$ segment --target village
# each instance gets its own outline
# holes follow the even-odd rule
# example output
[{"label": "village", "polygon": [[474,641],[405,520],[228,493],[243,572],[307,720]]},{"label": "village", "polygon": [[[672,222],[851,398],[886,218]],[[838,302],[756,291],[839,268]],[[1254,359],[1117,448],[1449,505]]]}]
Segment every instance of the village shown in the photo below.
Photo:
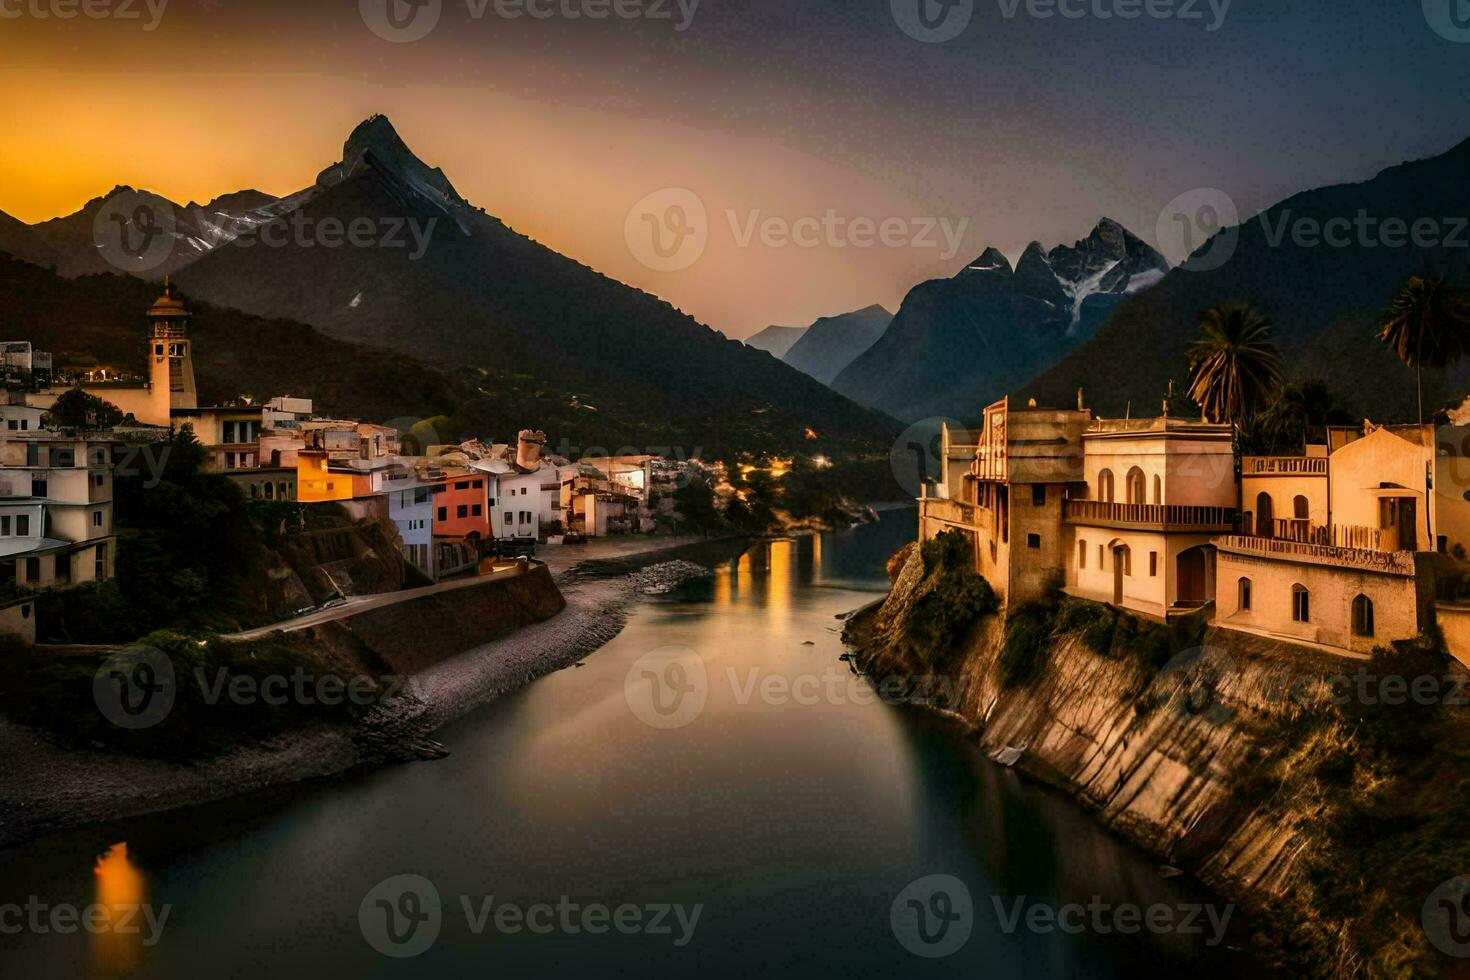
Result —
[{"label": "village", "polygon": [[[404,585],[426,585],[453,577],[491,574],[499,566],[535,556],[538,545],[577,545],[592,539],[669,531],[678,519],[676,493],[695,479],[731,494],[722,465],[639,454],[582,457],[575,462],[546,452],[547,435],[534,429],[519,430],[513,443],[436,444],[414,429],[415,446],[398,427],[317,415],[310,399],[281,395],[258,404],[200,405],[189,329],[190,312],[176,289],[165,281],[163,293],[147,312],[148,363],[146,376],[103,368],[62,380],[53,369],[53,356],[23,341],[0,344],[5,388],[0,393],[0,569],[7,595],[0,607],[0,632],[36,642],[35,595],[106,583],[117,575],[115,480],[134,477],[145,487],[160,474],[171,439],[187,431],[203,455],[202,471],[229,479],[247,501],[336,506],[353,522],[392,522],[405,566]],[[55,409],[68,401],[73,412],[102,406],[122,419],[57,419]]]},{"label": "village", "polygon": [[967,536],[976,557],[976,568],[1010,609],[1055,593],[1111,605],[1146,620],[1166,622],[1206,610],[1212,626],[1356,659],[1438,628],[1450,653],[1470,666],[1470,606],[1457,602],[1470,543],[1470,473],[1462,424],[1326,426],[1326,442],[1307,441],[1296,455],[1257,456],[1239,453],[1233,425],[1173,416],[1167,399],[1158,418],[1095,418],[1079,391],[1077,408],[1053,409],[1002,399],[986,409],[981,430],[942,429],[943,474],[927,484],[920,505],[920,535],[924,541],[950,530]]}]

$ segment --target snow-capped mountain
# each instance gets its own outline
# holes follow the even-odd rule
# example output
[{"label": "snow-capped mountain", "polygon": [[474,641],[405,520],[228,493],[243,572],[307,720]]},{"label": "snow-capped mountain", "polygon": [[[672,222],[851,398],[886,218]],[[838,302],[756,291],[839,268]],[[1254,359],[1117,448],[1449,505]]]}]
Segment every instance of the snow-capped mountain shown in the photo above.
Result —
[{"label": "snow-capped mountain", "polygon": [[1050,366],[1088,338],[1119,303],[1161,281],[1170,268],[1162,255],[1113,220],[1104,217],[1084,240],[1046,250],[1038,241],[1027,246],[1014,267],[1000,250],[990,248],[951,279],[926,282],[912,289],[884,336],[837,377],[832,386],[841,393],[903,419],[939,416],[973,419],[986,404]]}]

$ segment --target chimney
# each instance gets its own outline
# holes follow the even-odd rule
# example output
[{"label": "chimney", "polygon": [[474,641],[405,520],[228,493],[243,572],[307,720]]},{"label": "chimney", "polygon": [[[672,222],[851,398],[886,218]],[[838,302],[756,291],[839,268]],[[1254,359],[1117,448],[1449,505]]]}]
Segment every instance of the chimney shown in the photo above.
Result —
[{"label": "chimney", "polygon": [[547,437],[544,432],[533,430],[522,430],[518,437],[518,446],[516,462],[518,467],[524,470],[535,470],[539,468],[541,451],[542,446],[546,443]]}]

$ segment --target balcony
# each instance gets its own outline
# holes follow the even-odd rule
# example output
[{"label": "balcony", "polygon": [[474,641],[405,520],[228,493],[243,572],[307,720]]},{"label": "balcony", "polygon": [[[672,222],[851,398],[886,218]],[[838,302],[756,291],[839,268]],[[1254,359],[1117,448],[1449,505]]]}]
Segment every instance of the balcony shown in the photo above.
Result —
[{"label": "balcony", "polygon": [[1242,472],[1244,476],[1326,476],[1328,472],[1328,461],[1326,457],[1270,457],[1248,456],[1242,459]]},{"label": "balcony", "polygon": [[[1253,557],[1345,568],[1403,576],[1414,576],[1416,568],[1414,554],[1408,551],[1390,551],[1271,538],[1230,535],[1217,540],[1220,553],[1232,553]],[[1334,528],[1328,539],[1355,540],[1360,532],[1373,530],[1365,528]],[[1320,532],[1327,529],[1316,528]]]},{"label": "balcony", "polygon": [[1236,529],[1237,512],[1234,508],[1146,504],[1129,504],[1084,500],[1069,500],[1064,502],[1063,515],[1066,523],[1119,529],[1161,532],[1228,533]]},{"label": "balcony", "polygon": [[957,501],[935,498],[925,498],[920,501],[922,518],[971,527],[979,527],[978,521],[983,509],[978,506]]}]

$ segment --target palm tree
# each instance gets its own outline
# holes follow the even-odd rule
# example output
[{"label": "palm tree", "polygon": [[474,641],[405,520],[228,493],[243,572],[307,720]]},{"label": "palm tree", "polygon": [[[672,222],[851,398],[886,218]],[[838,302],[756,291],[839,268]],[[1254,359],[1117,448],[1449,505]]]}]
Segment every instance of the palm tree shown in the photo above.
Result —
[{"label": "palm tree", "polygon": [[1258,434],[1270,453],[1296,454],[1302,452],[1306,442],[1325,441],[1326,429],[1332,425],[1352,423],[1352,416],[1341,409],[1333,392],[1323,380],[1311,378],[1288,384],[1270,406],[1261,414]]},{"label": "palm tree", "polygon": [[1411,277],[1383,315],[1379,338],[1391,347],[1402,361],[1416,371],[1419,423],[1423,422],[1422,369],[1444,367],[1464,356],[1470,346],[1470,306],[1462,292],[1448,285],[1443,278]]},{"label": "palm tree", "polygon": [[1212,422],[1230,422],[1239,430],[1249,425],[1264,408],[1272,403],[1282,384],[1282,359],[1272,339],[1273,325],[1269,319],[1246,304],[1230,303],[1206,311],[1200,322],[1200,337],[1189,349],[1189,359],[1192,381],[1189,394]]}]

